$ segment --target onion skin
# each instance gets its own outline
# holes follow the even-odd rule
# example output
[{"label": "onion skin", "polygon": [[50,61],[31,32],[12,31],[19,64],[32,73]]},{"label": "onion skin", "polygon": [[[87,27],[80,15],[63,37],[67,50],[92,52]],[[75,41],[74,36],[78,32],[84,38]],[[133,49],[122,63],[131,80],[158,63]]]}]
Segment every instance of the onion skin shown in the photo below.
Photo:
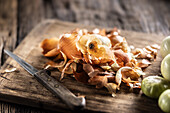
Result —
[{"label": "onion skin", "polygon": [[59,41],[59,46],[61,51],[66,55],[68,59],[81,58],[82,58],[82,55],[80,51],[79,52],[76,46],[76,43],[78,39],[76,37],[73,33],[70,37],[68,37],[62,36],[60,40]]},{"label": "onion skin", "polygon": [[51,39],[46,39],[42,41],[40,45],[43,50],[43,52],[42,52],[44,55],[50,51],[56,48],[59,49],[59,39],[57,38],[49,38]]},{"label": "onion skin", "polygon": [[120,49],[119,50],[115,50],[114,53],[114,54],[117,58],[118,59],[119,59],[125,63],[125,64],[129,62],[130,62],[130,60],[129,56]]},{"label": "onion skin", "polygon": [[[51,60],[47,64],[46,68],[58,68],[62,72],[60,80],[64,77],[64,73],[69,74],[73,74],[73,76],[77,81],[85,83],[90,85],[94,85],[98,88],[106,87],[114,97],[117,89],[120,89],[121,82],[123,82],[132,89],[133,88],[141,88],[140,77],[142,75],[144,75],[142,68],[146,68],[151,64],[150,60],[155,59],[157,54],[158,45],[148,46],[142,49],[137,49],[133,52],[124,37],[120,35],[120,31],[115,28],[109,32],[104,29],[94,29],[93,31],[89,31],[86,29],[76,29],[72,31],[63,34],[58,38],[46,39],[42,41],[41,46],[43,50],[43,55]],[[138,60],[136,58],[147,59],[150,61],[145,61],[138,63]]]},{"label": "onion skin", "polygon": [[123,41],[123,37],[119,36],[111,35],[110,37],[109,35],[110,42],[111,40],[112,47],[113,47],[118,43],[124,42]]}]

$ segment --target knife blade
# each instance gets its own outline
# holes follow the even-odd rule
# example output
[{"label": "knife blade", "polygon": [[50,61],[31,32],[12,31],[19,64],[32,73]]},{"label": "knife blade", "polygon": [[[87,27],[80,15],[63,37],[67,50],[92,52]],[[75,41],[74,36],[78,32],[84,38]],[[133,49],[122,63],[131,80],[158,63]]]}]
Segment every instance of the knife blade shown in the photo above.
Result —
[{"label": "knife blade", "polygon": [[76,96],[63,85],[58,81],[49,75],[49,71],[45,70],[39,70],[35,68],[34,67],[23,60],[16,55],[11,52],[7,50],[4,50],[5,53],[11,57],[20,64],[20,66],[24,68],[25,70],[36,78],[39,83],[40,83],[53,94],[56,96],[57,96],[64,102],[65,102],[68,107],[72,110],[81,110],[85,107],[86,103],[85,98],[83,97],[78,97]]}]

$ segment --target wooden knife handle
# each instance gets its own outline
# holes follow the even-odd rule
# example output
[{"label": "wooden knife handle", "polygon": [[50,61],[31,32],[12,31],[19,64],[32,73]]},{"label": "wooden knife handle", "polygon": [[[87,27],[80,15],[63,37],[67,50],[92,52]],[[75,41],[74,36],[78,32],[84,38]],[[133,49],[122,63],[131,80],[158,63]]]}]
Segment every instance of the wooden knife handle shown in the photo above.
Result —
[{"label": "wooden knife handle", "polygon": [[80,110],[84,108],[86,103],[85,100],[85,98],[83,97],[77,97],[72,93],[64,86],[59,82],[50,76],[47,70],[42,70],[38,72],[34,75],[37,80],[38,81],[52,93],[56,96],[57,96],[61,99],[68,105],[70,109],[75,110]]}]

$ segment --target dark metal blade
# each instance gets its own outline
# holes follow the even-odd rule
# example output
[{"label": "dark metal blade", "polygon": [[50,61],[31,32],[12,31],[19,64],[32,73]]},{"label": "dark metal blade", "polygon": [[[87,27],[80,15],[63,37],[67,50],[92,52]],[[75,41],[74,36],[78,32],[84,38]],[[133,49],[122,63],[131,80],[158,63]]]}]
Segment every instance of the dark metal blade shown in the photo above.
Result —
[{"label": "dark metal blade", "polygon": [[39,71],[38,70],[23,60],[11,52],[7,50],[5,50],[3,51],[15,60],[28,72],[32,75],[34,76],[35,73]]}]

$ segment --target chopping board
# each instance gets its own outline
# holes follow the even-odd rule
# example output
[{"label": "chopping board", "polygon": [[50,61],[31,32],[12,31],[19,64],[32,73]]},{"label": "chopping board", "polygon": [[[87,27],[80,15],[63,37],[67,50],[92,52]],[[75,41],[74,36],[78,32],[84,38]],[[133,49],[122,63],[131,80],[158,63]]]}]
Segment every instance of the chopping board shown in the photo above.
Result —
[{"label": "chopping board", "polygon": [[[72,92],[77,95],[85,96],[86,100],[86,108],[81,112],[110,112],[115,113],[122,112],[131,113],[148,112],[157,113],[162,111],[159,109],[157,100],[149,98],[142,94],[140,90],[136,90],[130,91],[126,85],[122,84],[120,90],[116,92],[116,97],[112,97],[105,88],[97,89],[93,86],[81,83],[75,80],[73,77],[67,76],[60,82],[64,85]],[[14,103],[47,109],[56,111],[61,112],[72,112],[68,108],[59,98],[54,96],[39,83],[36,81],[37,80],[22,68],[20,67],[18,63],[11,58],[9,58],[2,67],[1,72],[2,72],[6,69],[12,68],[16,68],[18,71],[2,74],[1,73],[0,82],[0,100]],[[46,20],[41,23],[34,28],[19,45],[14,52],[17,55],[38,69],[43,69],[44,65],[49,60],[41,54],[42,50],[40,47],[40,43],[43,39],[47,38],[58,37],[63,33],[70,31],[76,28],[86,28],[90,30],[96,27],[94,26],[88,26],[55,20]],[[126,31],[122,30],[121,33],[122,36],[126,37],[128,44],[137,47],[142,48],[148,45],[156,44],[160,44],[163,38],[164,37],[154,34],[148,34],[130,31]],[[160,56],[159,51],[158,54],[157,59],[145,70],[146,76],[160,75],[160,64],[162,59]],[[60,77],[61,73],[56,70],[52,71],[52,76],[56,76],[55,77],[57,81]]]}]

